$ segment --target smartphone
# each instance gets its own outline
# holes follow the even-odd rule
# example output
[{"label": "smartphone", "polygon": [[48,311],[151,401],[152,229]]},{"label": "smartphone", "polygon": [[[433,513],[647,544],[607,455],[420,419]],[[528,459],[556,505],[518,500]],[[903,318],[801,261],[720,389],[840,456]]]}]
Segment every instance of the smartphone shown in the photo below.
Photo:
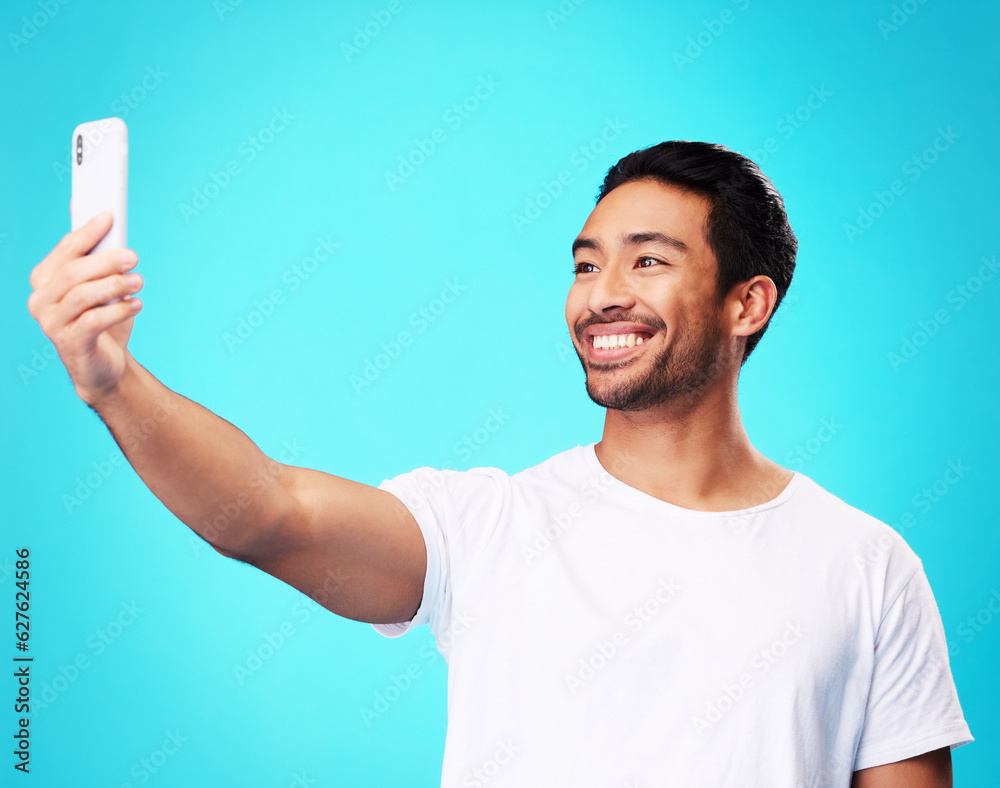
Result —
[{"label": "smartphone", "polygon": [[71,230],[77,230],[102,211],[110,211],[114,219],[111,228],[90,252],[127,247],[128,130],[122,118],[112,117],[80,124],[74,129],[71,144],[72,161],[71,172]]}]

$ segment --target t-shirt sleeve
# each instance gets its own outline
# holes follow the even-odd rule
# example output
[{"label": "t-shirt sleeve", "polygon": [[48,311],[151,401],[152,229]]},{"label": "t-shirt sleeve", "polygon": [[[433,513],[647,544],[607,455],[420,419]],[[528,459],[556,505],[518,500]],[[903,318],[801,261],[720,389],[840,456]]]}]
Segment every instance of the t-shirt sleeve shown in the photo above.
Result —
[{"label": "t-shirt sleeve", "polygon": [[420,624],[429,624],[440,648],[451,625],[453,568],[468,570],[487,548],[497,531],[505,512],[509,510],[510,478],[503,470],[488,467],[474,468],[467,471],[444,470],[422,467],[381,482],[379,488],[398,496],[414,517],[424,538],[427,560],[422,600],[413,618],[406,622],[371,625],[382,635],[395,639]]},{"label": "t-shirt sleeve", "polygon": [[917,558],[917,566],[896,597],[889,601],[876,635],[873,672],[862,731],[854,765],[855,770],[896,762],[947,746],[954,748],[973,740],[961,709],[949,662],[948,649],[941,617],[922,565]]}]

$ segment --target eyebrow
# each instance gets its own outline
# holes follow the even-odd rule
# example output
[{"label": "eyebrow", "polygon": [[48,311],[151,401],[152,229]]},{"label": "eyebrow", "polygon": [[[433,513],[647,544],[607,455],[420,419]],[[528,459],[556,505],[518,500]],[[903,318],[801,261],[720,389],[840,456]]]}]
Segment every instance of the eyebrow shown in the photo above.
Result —
[{"label": "eyebrow", "polygon": [[[647,243],[651,243],[668,247],[682,253],[686,253],[688,249],[687,245],[679,239],[658,231],[646,231],[621,234],[619,240],[620,244],[624,246],[633,246]],[[582,236],[575,239],[572,245],[572,252],[575,256],[578,249],[594,249],[598,251],[603,251],[603,246],[599,240],[595,238]]]}]

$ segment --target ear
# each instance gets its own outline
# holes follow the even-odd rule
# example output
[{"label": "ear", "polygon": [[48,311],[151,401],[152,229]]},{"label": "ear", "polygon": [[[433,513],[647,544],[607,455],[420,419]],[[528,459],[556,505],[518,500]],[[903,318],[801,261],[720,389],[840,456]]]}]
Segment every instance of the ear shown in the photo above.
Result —
[{"label": "ear", "polygon": [[766,276],[760,275],[734,286],[726,297],[726,311],[729,316],[732,336],[750,336],[766,325],[777,300],[777,291],[773,280]]}]

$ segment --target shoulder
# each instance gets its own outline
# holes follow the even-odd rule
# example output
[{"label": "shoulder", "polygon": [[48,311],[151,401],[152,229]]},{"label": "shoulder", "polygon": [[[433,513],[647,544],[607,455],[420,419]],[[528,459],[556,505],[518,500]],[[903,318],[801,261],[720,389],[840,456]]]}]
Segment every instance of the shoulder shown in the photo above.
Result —
[{"label": "shoulder", "polygon": [[589,467],[587,461],[588,452],[593,453],[592,445],[579,445],[557,453],[542,461],[515,474],[512,478],[520,483],[527,484],[542,482],[548,482],[581,476]]},{"label": "shoulder", "polygon": [[882,586],[888,602],[903,589],[916,572],[922,568],[921,560],[899,532],[883,521],[846,502],[820,485],[809,477],[797,472],[795,481],[798,486],[796,498],[800,514],[805,514],[811,535],[819,541],[833,554],[850,563],[852,569],[870,583]]},{"label": "shoulder", "polygon": [[484,466],[462,470],[423,466],[385,479],[377,486],[396,495],[412,510],[447,502],[460,502],[467,499],[483,500],[484,495],[505,492],[509,487],[511,477],[505,470],[496,467]]},{"label": "shoulder", "polygon": [[531,508],[550,505],[564,498],[579,497],[581,485],[593,474],[585,453],[589,447],[579,445],[558,453],[536,464],[512,474],[501,468],[493,466],[477,466],[464,470],[423,466],[383,480],[379,487],[396,495],[414,512],[428,508],[443,513],[447,510],[468,512],[472,510],[503,509],[510,505],[525,505]]},{"label": "shoulder", "polygon": [[441,496],[450,497],[481,496],[490,492],[510,494],[515,488],[548,485],[560,481],[569,481],[578,477],[586,471],[586,459],[584,453],[588,447],[578,446],[558,453],[534,465],[512,474],[501,468],[493,466],[478,466],[463,470],[452,469],[446,464],[440,468],[423,466],[384,479],[377,487],[395,493],[414,506],[418,506],[432,498]]}]

